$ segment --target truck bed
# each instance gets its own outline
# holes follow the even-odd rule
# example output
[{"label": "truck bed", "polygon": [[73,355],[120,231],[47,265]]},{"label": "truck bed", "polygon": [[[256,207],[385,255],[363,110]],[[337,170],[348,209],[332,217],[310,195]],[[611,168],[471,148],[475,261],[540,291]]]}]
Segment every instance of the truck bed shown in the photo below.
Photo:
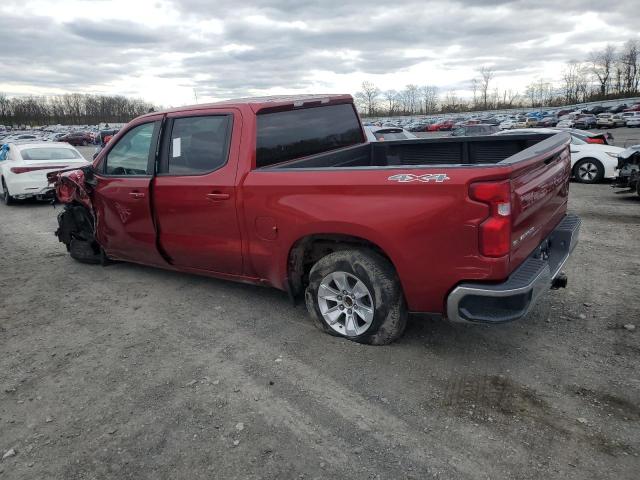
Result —
[{"label": "truck bed", "polygon": [[555,144],[550,138],[554,134],[542,134],[532,135],[527,134],[496,137],[487,136],[471,137],[451,137],[383,142],[374,142],[307,157],[277,164],[263,169],[337,168],[372,167],[402,167],[436,165],[442,166],[465,165],[489,165],[514,160],[516,155],[542,142],[547,141],[542,147]]}]

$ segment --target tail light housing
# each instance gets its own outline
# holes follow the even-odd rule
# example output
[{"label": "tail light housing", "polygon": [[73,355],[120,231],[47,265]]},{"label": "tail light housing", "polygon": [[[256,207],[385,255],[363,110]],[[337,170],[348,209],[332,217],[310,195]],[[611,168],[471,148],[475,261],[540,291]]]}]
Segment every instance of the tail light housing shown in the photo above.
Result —
[{"label": "tail light housing", "polygon": [[59,165],[49,165],[45,166],[22,167],[14,167],[10,168],[10,171],[15,174],[19,174],[26,173],[34,171],[42,170],[59,169],[63,169],[67,167],[66,165],[61,166]]},{"label": "tail light housing", "polygon": [[511,186],[510,181],[501,181],[499,182],[478,182],[470,185],[469,194],[471,199],[487,204],[489,208],[489,217],[479,225],[479,246],[481,254],[488,257],[501,257],[510,253],[511,235]]}]

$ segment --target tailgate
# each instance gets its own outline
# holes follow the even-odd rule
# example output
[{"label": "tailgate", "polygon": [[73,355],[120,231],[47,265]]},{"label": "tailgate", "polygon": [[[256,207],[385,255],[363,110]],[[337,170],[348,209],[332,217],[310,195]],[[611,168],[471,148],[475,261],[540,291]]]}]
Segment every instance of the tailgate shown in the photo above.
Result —
[{"label": "tailgate", "polygon": [[551,232],[566,214],[571,170],[571,164],[569,148],[570,137],[566,132],[549,138],[522,151],[507,160],[512,166],[511,185],[512,207],[511,205],[512,221],[510,265],[512,271],[523,262]]}]

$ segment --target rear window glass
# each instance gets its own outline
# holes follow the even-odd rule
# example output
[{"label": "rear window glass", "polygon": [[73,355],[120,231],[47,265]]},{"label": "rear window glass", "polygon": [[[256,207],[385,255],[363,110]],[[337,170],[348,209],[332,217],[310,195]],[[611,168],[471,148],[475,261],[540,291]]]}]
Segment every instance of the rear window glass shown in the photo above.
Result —
[{"label": "rear window glass", "polygon": [[363,134],[355,110],[351,104],[336,105],[288,111],[260,114],[257,118],[257,167],[263,167],[298,158],[316,154],[364,142]]},{"label": "rear window glass", "polygon": [[24,161],[42,161],[51,160],[74,159],[78,159],[82,158],[77,151],[67,148],[59,148],[52,147],[48,148],[38,148],[22,149],[20,153]]}]

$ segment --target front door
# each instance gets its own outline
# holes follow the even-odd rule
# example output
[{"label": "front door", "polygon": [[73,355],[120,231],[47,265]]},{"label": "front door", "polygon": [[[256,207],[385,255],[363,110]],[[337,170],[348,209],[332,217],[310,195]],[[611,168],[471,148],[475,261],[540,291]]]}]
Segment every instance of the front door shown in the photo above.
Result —
[{"label": "front door", "polygon": [[175,266],[229,274],[242,274],[241,238],[236,207],[237,193],[235,188],[241,118],[238,111],[210,110],[189,115],[181,114],[170,114],[167,119],[161,154],[159,169],[153,184],[153,193],[160,247]]},{"label": "front door", "polygon": [[159,253],[156,246],[156,236],[151,208],[150,187],[153,172],[160,126],[160,118],[153,121],[148,121],[131,127],[110,149],[96,168],[97,184],[95,188],[94,203],[97,220],[97,239],[109,257],[152,265],[162,265],[166,263]]}]

